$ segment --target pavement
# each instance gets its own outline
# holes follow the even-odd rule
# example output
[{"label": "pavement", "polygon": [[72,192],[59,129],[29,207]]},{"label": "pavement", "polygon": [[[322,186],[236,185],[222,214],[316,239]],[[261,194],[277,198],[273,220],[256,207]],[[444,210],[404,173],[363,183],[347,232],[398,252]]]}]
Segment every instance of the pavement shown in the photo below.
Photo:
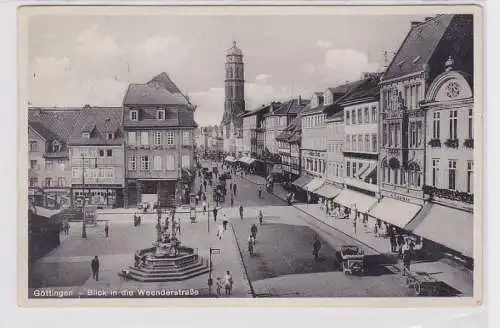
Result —
[{"label": "pavement", "polygon": [[[372,229],[358,225],[358,228],[355,234],[353,228],[352,221],[348,219],[335,219],[327,217],[318,204],[304,204],[296,203],[293,207],[334,229],[345,235],[353,238],[367,247],[378,253],[385,254],[390,253],[390,243],[386,238],[380,237],[374,235]],[[443,282],[458,293],[464,296],[473,296],[473,272],[466,268],[458,266],[453,266],[441,261],[422,261],[412,263],[412,270],[426,272],[430,274],[438,280]],[[278,197],[284,200],[287,193],[280,184],[275,184],[273,194]],[[260,184],[265,183],[265,179],[259,176],[253,175],[247,175],[244,179],[255,184]]]}]

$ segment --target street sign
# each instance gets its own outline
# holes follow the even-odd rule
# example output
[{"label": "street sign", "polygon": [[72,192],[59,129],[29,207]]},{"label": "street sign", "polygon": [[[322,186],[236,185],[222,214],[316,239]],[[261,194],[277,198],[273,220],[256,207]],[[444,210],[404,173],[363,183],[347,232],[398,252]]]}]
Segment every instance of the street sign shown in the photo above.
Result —
[{"label": "street sign", "polygon": [[220,249],[216,249],[212,248],[211,251],[212,254],[220,254],[221,249],[220,251]]}]

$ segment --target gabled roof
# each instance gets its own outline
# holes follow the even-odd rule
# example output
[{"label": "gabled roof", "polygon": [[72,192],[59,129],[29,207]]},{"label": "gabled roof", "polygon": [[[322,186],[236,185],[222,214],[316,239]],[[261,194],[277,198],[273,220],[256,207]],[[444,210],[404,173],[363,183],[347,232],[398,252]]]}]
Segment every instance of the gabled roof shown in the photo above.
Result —
[{"label": "gabled roof", "polygon": [[125,105],[188,105],[189,102],[179,89],[166,73],[164,71],[145,84],[130,84],[126,92],[123,103]]},{"label": "gabled roof", "polygon": [[60,137],[56,134],[47,128],[42,122],[32,121],[33,122],[28,122],[28,126],[31,128],[43,138],[47,141],[51,141],[60,139]]},{"label": "gabled roof", "polygon": [[271,114],[267,114],[270,115],[296,115],[302,111],[310,102],[310,100],[308,100],[300,99],[300,103],[299,104],[299,99],[292,99],[281,103],[281,104],[279,108]]},{"label": "gabled roof", "polygon": [[[123,142],[123,131],[121,125],[123,111],[121,107],[85,107],[80,110],[75,122],[73,122],[73,129],[68,141],[69,144],[74,145],[121,145]],[[89,139],[82,137],[82,132],[89,132],[89,127],[93,127],[92,132]],[[107,134],[112,132],[114,135],[113,139],[109,140],[108,141]]]},{"label": "gabled roof", "polygon": [[378,75],[371,75],[369,77],[341,85],[333,89],[338,97],[333,104],[324,107],[323,111],[327,114],[327,118],[331,118],[333,114],[339,111],[343,111],[343,104],[348,101],[351,101],[360,97],[368,97],[369,94],[373,97],[378,97],[378,88],[379,79]]},{"label": "gabled roof", "polygon": [[359,82],[354,89],[353,89],[343,97],[336,102],[342,105],[349,102],[353,102],[357,100],[368,99],[377,100],[380,96],[380,92],[379,83],[380,79],[377,77],[370,77],[363,80],[357,81]]},{"label": "gabled roof", "polygon": [[454,15],[439,15],[411,28],[391,62],[383,77],[383,80],[391,79],[417,72],[422,71],[424,65],[428,64],[431,58],[453,19]]}]

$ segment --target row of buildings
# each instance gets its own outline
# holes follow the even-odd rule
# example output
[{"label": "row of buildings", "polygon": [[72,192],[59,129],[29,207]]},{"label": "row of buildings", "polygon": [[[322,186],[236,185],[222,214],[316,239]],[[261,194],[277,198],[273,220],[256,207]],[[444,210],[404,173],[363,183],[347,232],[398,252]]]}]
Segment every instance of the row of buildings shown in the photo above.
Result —
[{"label": "row of buildings", "polygon": [[281,174],[311,201],[322,197],[351,210],[362,220],[380,220],[472,258],[473,247],[474,144],[473,45],[473,15],[439,15],[420,22],[412,22],[408,33],[391,62],[382,73],[364,73],[360,80],[334,86],[313,94],[310,100],[296,99],[266,104],[252,111],[243,111],[237,115],[242,119],[241,132],[235,134],[241,141],[241,147],[226,148],[224,142],[232,137],[214,128],[206,140],[220,140],[210,144],[209,148],[229,155],[226,159],[252,165],[265,161],[264,175]]},{"label": "row of buildings", "polygon": [[144,84],[129,84],[121,107],[97,107],[85,106],[81,108],[29,108],[28,117],[29,161],[29,196],[34,204],[49,207],[57,207],[81,204],[85,198],[85,203],[100,206],[135,206],[139,203],[158,203],[167,206],[182,200],[188,190],[194,164],[194,131],[197,126],[193,116],[196,108],[178,88],[165,72]]}]

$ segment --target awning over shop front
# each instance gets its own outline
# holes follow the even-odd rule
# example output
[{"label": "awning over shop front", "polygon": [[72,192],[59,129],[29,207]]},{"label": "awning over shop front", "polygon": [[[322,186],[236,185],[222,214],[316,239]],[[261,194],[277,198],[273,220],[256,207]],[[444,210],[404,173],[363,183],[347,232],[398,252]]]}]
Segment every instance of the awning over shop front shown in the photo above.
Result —
[{"label": "awning over shop front", "polygon": [[329,183],[325,183],[314,192],[319,195],[328,199],[330,199],[336,197],[341,191],[342,190],[338,188]]},{"label": "awning over shop front", "polygon": [[238,161],[245,164],[248,164],[248,159],[250,159],[246,156],[242,156]]},{"label": "awning over shop front", "polygon": [[247,164],[251,165],[252,164],[256,161],[255,160],[254,158],[248,158],[248,160]]},{"label": "awning over shop front", "polygon": [[292,184],[300,188],[302,188],[307,184],[313,180],[313,177],[306,175],[302,175],[296,180],[295,180]]},{"label": "awning over shop front", "polygon": [[398,227],[403,228],[417,215],[421,208],[421,206],[401,201],[388,197],[384,197],[370,210],[369,215],[370,215],[383,221],[389,223]]},{"label": "awning over shop front", "polygon": [[235,160],[233,156],[227,156],[225,159],[225,161],[230,162],[234,162]]},{"label": "awning over shop front", "polygon": [[306,185],[305,184],[304,189],[310,192],[314,192],[324,184],[325,182],[323,179],[319,178],[314,178],[313,180]]},{"label": "awning over shop front", "polygon": [[281,165],[282,164],[274,164],[271,172],[273,174],[282,174],[283,172]]},{"label": "awning over shop front", "polygon": [[412,232],[416,235],[425,238],[459,252],[468,257],[473,257],[473,238],[474,232],[473,213],[468,212],[436,204],[432,204],[430,210],[423,220]]},{"label": "awning over shop front", "polygon": [[356,208],[359,212],[364,213],[368,213],[369,210],[376,204],[377,200],[376,198],[361,193],[346,189],[343,189],[339,194],[334,200],[334,202],[346,207],[353,209]]}]

